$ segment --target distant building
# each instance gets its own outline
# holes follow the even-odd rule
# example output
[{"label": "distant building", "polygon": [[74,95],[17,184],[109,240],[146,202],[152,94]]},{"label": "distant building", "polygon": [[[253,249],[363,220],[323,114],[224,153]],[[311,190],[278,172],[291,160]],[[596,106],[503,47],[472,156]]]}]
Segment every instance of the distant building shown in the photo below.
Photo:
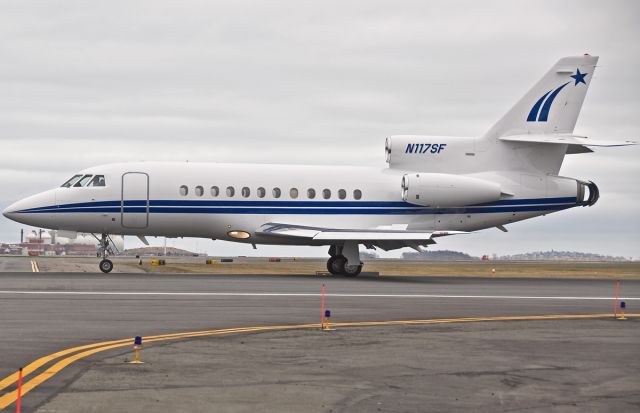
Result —
[{"label": "distant building", "polygon": [[362,251],[361,250],[360,255],[362,259],[370,260],[374,260],[379,258],[377,253],[368,251]]},{"label": "distant building", "polygon": [[[65,232],[63,236],[58,235],[57,231],[34,230],[25,234],[25,242],[13,244],[0,243],[0,254],[11,255],[38,256],[63,256],[67,255],[80,256],[94,256],[97,254],[98,240],[90,234]],[[124,251],[124,241],[122,236],[111,236],[117,249],[116,253]]]},{"label": "distant building", "polygon": [[128,249],[123,251],[123,255],[132,256],[199,256],[200,254],[185,250],[177,248],[171,247],[142,247],[138,248]]}]

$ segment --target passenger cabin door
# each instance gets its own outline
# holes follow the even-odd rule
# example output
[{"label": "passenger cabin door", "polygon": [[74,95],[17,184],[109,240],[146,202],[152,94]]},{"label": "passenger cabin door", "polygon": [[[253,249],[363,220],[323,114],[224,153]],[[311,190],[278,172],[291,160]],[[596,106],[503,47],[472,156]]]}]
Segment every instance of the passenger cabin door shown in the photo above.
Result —
[{"label": "passenger cabin door", "polygon": [[136,228],[140,229],[148,227],[149,219],[149,178],[148,174],[140,172],[127,172],[122,175],[121,219],[121,225],[125,228]]}]

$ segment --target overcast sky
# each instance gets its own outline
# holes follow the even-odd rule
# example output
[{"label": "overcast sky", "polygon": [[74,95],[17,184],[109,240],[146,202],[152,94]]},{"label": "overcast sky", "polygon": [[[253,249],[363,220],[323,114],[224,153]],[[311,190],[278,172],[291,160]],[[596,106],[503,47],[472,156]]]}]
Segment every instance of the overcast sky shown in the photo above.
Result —
[{"label": "overcast sky", "polygon": [[[323,1],[102,1],[0,1],[0,209],[20,198],[59,185],[79,169],[102,163],[133,160],[170,160],[373,165],[384,167],[384,139],[393,133],[468,136],[481,135],[562,56],[588,53],[601,56],[575,132],[599,139],[640,139],[640,47],[640,3],[636,1]],[[507,235],[495,229],[440,240],[437,249],[455,249],[474,254],[505,254],[546,249],[571,250],[640,257],[640,147],[598,150],[593,154],[567,156],[561,174],[596,181],[602,197],[594,208],[576,208],[509,226]],[[208,240],[172,240],[168,244],[216,254],[263,255],[325,255],[325,248],[260,247],[256,252],[247,246]],[[0,217],[0,241],[18,241],[21,225]],[[127,247],[138,246],[139,241],[127,238]]]}]

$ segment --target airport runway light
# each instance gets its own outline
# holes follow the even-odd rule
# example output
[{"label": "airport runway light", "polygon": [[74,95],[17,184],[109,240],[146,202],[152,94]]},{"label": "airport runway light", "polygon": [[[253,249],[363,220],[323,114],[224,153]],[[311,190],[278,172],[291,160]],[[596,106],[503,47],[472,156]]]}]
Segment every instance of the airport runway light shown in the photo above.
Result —
[{"label": "airport runway light", "polygon": [[331,311],[329,310],[325,310],[324,317],[325,315],[325,320],[324,327],[323,331],[331,331],[334,329],[331,329],[330,324]]},{"label": "airport runway light", "polygon": [[623,301],[621,301],[620,304],[620,317],[617,319],[621,320],[625,320],[627,319],[624,314],[625,313],[626,303]]},{"label": "airport runway light", "polygon": [[134,339],[134,360],[128,363],[133,364],[144,364],[144,362],[140,361],[140,351],[142,347],[142,337],[137,335]]}]

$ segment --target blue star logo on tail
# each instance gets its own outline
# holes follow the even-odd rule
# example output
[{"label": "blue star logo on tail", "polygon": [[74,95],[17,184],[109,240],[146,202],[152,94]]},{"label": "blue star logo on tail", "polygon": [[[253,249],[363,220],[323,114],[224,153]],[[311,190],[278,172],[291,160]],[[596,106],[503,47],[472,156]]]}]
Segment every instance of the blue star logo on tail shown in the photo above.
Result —
[{"label": "blue star logo on tail", "polygon": [[[562,90],[566,86],[571,82],[569,81],[558,87],[554,90],[550,90],[538,99],[531,109],[527,118],[527,122],[544,122],[548,121],[551,106],[557,96]],[[575,74],[569,77],[575,80],[574,86],[576,86],[580,83],[586,84],[585,78],[589,73],[581,73],[577,67]]]},{"label": "blue star logo on tail", "polygon": [[569,77],[575,79],[575,83],[574,86],[576,86],[580,83],[582,83],[586,85],[586,83],[584,79],[588,74],[589,73],[581,73],[579,69],[577,67],[576,72],[577,73]]}]

